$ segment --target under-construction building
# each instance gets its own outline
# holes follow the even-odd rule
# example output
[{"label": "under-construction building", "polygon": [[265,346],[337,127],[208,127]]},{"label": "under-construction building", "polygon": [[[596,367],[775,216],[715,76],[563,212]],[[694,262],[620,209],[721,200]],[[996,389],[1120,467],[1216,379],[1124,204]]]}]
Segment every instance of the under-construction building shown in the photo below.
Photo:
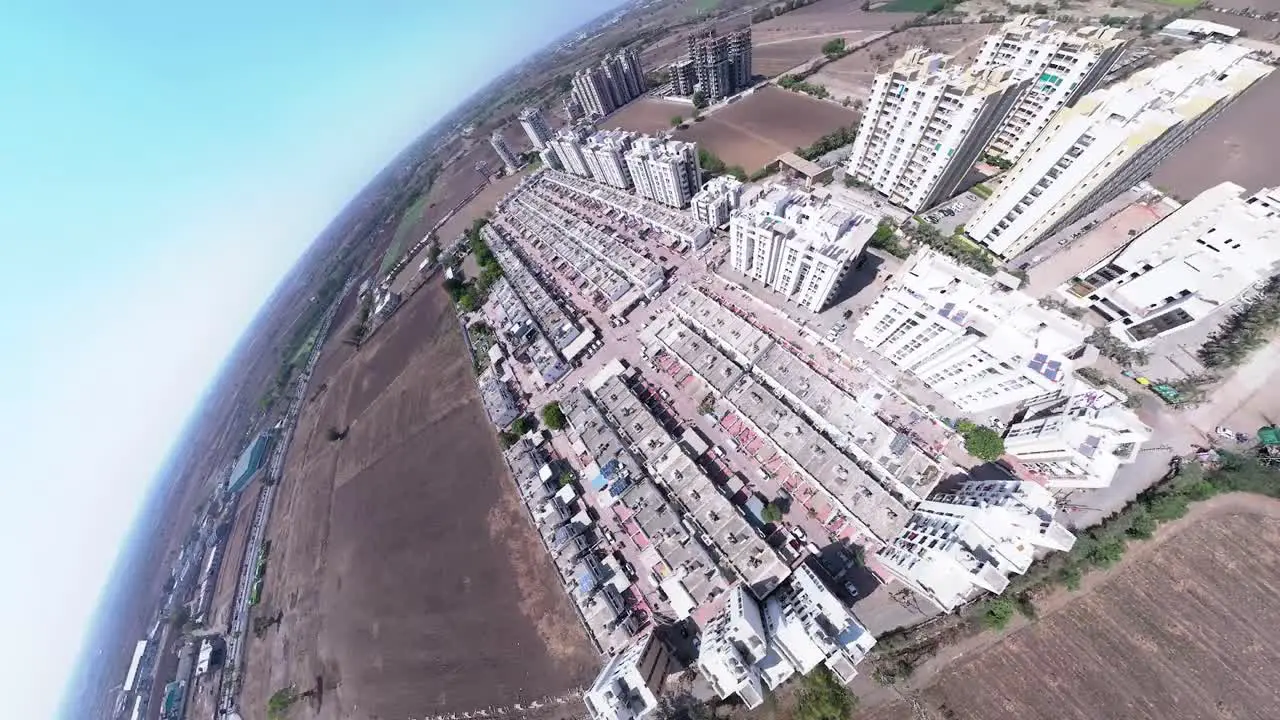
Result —
[{"label": "under-construction building", "polygon": [[[749,27],[723,35],[718,35],[713,28],[688,36],[688,60],[691,65],[699,89],[709,102],[716,102],[744,90],[751,84],[752,75],[751,58],[751,31]],[[677,81],[677,90],[682,89]]]}]

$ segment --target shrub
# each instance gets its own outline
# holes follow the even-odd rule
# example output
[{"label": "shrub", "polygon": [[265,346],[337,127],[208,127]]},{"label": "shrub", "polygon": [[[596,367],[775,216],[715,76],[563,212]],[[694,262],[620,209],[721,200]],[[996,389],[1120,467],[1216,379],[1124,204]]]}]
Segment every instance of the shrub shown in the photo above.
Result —
[{"label": "shrub", "polygon": [[1001,457],[1004,453],[1004,443],[1001,435],[989,427],[977,425],[967,420],[961,420],[957,426],[957,430],[964,439],[966,452],[978,459],[988,461],[993,461]]},{"label": "shrub", "polygon": [[996,630],[1004,629],[1015,612],[1015,607],[1013,601],[1004,597],[997,597],[987,602],[981,615],[982,623],[989,628]]},{"label": "shrub", "polygon": [[563,429],[567,422],[564,414],[558,402],[553,402],[544,406],[541,411],[542,424],[549,429],[555,431]]}]

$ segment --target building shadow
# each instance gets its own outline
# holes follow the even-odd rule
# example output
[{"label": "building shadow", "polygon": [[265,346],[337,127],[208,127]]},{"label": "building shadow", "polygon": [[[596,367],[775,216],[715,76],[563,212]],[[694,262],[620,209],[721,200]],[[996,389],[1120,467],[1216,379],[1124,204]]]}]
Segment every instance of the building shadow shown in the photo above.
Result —
[{"label": "building shadow", "polygon": [[852,270],[844,277],[833,292],[830,305],[837,305],[855,296],[872,285],[876,279],[884,263],[884,259],[875,253],[864,251]]}]

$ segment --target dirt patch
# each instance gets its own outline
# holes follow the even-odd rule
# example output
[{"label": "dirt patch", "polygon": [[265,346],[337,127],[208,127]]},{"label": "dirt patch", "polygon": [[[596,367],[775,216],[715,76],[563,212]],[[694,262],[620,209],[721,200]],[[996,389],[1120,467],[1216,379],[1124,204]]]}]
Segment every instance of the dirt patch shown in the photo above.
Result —
[{"label": "dirt patch", "polygon": [[[1155,540],[1133,547],[1116,570],[1088,575],[1081,593],[1061,592],[1039,607],[1043,618],[1036,623],[1018,622],[1019,628],[1001,639],[988,635],[972,639],[968,648],[948,648],[948,655],[966,660],[944,671],[920,698],[938,717],[991,720],[1039,717],[1088,720],[1110,717],[1143,718],[1196,717],[1267,718],[1280,701],[1280,651],[1267,629],[1280,624],[1280,502],[1255,496],[1222,496],[1199,505],[1185,518],[1162,529]],[[895,720],[913,717],[905,702],[900,701],[859,715],[864,720]],[[911,679],[913,684],[929,682],[927,667]]]},{"label": "dirt patch", "polygon": [[865,100],[869,96],[875,73],[886,71],[910,47],[923,46],[935,51],[954,55],[956,64],[971,62],[980,48],[982,39],[998,25],[986,24],[964,24],[911,28],[871,43],[841,59],[826,65],[808,79],[811,82],[825,86],[835,99]]},{"label": "dirt patch", "polygon": [[630,103],[620,110],[607,118],[601,123],[602,127],[611,128],[618,127],[644,133],[657,133],[671,129],[670,119],[674,116],[679,116],[685,119],[691,118],[693,108],[692,104],[648,97],[644,97]]},{"label": "dirt patch", "polygon": [[[581,685],[599,662],[564,595],[560,583],[522,511],[475,390],[469,358],[446,295],[434,285],[414,295],[367,345],[327,378],[315,378],[327,388],[302,412],[271,527],[272,549],[261,611],[284,611],[282,626],[259,641],[250,641],[243,706],[249,713],[263,707],[272,692],[293,682],[310,687],[322,675],[325,696],[316,718],[402,718],[527,702]],[[331,425],[351,426],[344,441],[328,442],[323,430]]]},{"label": "dirt patch", "polygon": [[[717,155],[728,165],[740,165],[749,172],[759,169],[782,153],[806,146],[822,136],[840,127],[857,124],[859,115],[838,105],[772,86],[766,86],[737,102],[704,117],[701,122],[691,122],[673,134],[679,139],[695,141]],[[681,113],[668,102],[645,100],[633,104],[647,103],[631,113],[620,113],[606,122],[606,126],[642,131],[656,121],[659,115],[681,114],[688,118],[688,112]]]},{"label": "dirt patch", "polygon": [[1280,73],[1273,73],[1257,83],[1157,168],[1150,182],[1185,202],[1204,190],[1225,181],[1235,182],[1251,192],[1277,183],[1275,168],[1280,165],[1280,145],[1272,141],[1271,124],[1280,111]]}]

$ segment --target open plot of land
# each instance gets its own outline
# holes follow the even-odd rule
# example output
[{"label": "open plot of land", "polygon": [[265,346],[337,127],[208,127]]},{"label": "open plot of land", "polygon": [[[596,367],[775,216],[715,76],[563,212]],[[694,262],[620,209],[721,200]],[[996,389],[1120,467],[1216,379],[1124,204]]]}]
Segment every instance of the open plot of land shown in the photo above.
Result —
[{"label": "open plot of land", "polygon": [[[325,387],[301,412],[268,535],[273,542],[259,614],[283,613],[282,625],[259,640],[250,638],[242,703],[246,717],[258,717],[273,692],[294,683],[301,690],[323,687],[310,718],[404,718],[527,702],[578,686],[591,676],[598,662],[517,499],[474,386],[470,359],[446,294],[433,285],[409,300],[370,341],[329,376],[315,379]],[[332,443],[326,436],[331,427],[349,428],[346,438]]]},{"label": "open plot of land", "polygon": [[[1150,545],[1134,549],[1115,573],[1043,620],[1016,632],[950,670],[922,695],[927,705],[942,718],[991,720],[1052,717],[1063,720],[1197,718],[1270,718],[1280,706],[1280,649],[1275,636],[1280,618],[1280,502],[1255,496],[1231,495],[1207,501]],[[882,720],[914,717],[906,707],[895,705],[872,710],[860,718]]]},{"label": "open plot of land", "polygon": [[935,51],[954,55],[956,63],[969,63],[980,49],[982,39],[998,25],[988,24],[957,24],[911,28],[875,42],[825,66],[809,78],[810,82],[825,86],[835,99],[865,100],[869,95],[875,73],[886,70],[910,47],[923,46]]},{"label": "open plot of land", "polygon": [[1254,86],[1158,167],[1150,182],[1168,191],[1184,202],[1206,189],[1225,181],[1232,181],[1252,192],[1264,187],[1274,187],[1280,180],[1276,170],[1280,163],[1280,145],[1273,140],[1274,118],[1280,115],[1280,73],[1272,73]]},{"label": "open plot of land", "polygon": [[[740,165],[749,172],[759,169],[782,153],[807,146],[820,137],[838,128],[856,124],[859,118],[856,113],[834,104],[772,86],[765,86],[737,102],[705,116],[701,122],[690,123],[674,133],[678,139],[694,141],[717,155],[728,165]],[[669,102],[646,99],[634,103],[605,124],[640,131],[656,122],[659,115],[669,119],[672,114],[688,115]]]},{"label": "open plot of land", "polygon": [[688,120],[694,107],[689,103],[672,101],[649,97],[643,97],[628,104],[602,121],[599,126],[603,128],[619,127],[638,132],[649,133],[662,132],[671,128],[670,119],[676,115]]}]

